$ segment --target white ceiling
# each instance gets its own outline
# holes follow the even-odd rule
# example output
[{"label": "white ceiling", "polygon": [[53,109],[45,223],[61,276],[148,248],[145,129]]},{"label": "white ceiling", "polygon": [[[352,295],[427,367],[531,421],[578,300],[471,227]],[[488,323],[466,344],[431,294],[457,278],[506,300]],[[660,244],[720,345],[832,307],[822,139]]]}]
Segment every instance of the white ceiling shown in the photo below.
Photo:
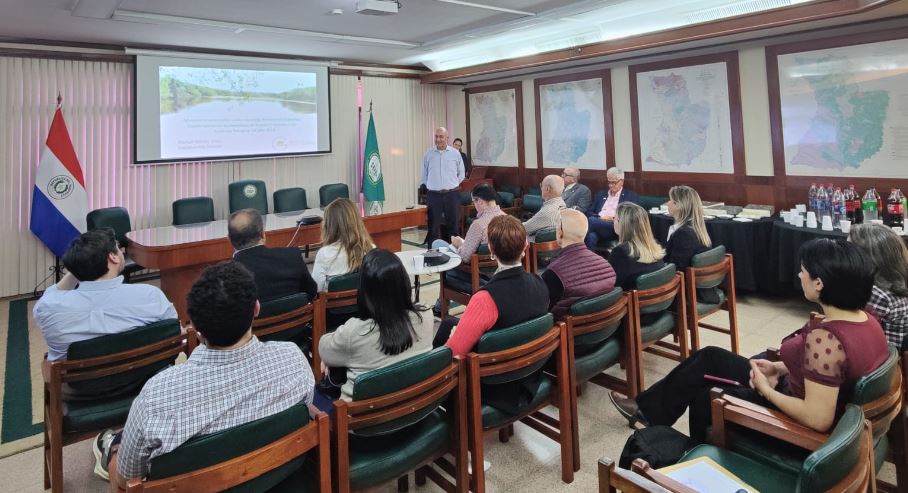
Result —
[{"label": "white ceiling", "polygon": [[[388,16],[368,16],[355,13],[356,0],[0,0],[0,37],[91,43],[120,46],[163,46],[292,55],[350,62],[422,65],[439,70],[557,49],[567,42],[572,46],[671,27],[682,23],[704,21],[709,17],[740,14],[742,9],[767,8],[806,0],[472,0],[468,2],[534,13],[529,16],[431,0],[402,0],[399,14]],[[120,15],[134,12],[163,19],[118,20]],[[301,31],[325,33],[335,39],[307,35]],[[367,40],[336,39],[345,36],[373,39]],[[343,15],[331,15],[332,9],[343,9]],[[570,26],[577,26],[571,37]]]}]

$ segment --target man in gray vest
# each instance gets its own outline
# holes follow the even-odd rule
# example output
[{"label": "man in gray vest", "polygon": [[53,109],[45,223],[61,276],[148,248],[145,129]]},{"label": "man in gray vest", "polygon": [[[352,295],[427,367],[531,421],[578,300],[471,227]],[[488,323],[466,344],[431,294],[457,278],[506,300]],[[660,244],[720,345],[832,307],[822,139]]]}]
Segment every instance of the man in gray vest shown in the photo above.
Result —
[{"label": "man in gray vest", "polygon": [[556,236],[562,248],[561,252],[541,276],[548,289],[550,301],[550,310],[556,320],[561,319],[569,312],[572,304],[581,300],[601,295],[612,290],[615,286],[616,274],[607,260],[589,250],[584,243],[587,230],[587,219],[582,212],[565,208],[561,213],[560,225],[556,229]]}]

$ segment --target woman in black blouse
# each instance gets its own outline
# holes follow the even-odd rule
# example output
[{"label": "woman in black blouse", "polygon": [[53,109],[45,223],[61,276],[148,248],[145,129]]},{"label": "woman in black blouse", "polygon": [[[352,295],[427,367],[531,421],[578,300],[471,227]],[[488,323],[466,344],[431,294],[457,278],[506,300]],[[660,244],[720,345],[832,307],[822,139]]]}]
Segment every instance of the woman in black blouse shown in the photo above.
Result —
[{"label": "woman in black blouse", "polygon": [[656,241],[652,233],[647,212],[640,206],[631,202],[624,202],[618,205],[613,223],[615,231],[619,237],[619,244],[610,252],[608,260],[616,274],[616,285],[626,290],[632,289],[638,276],[660,269],[665,265],[662,259],[665,255],[665,251]]},{"label": "woman in black blouse", "polygon": [[669,192],[668,210],[676,222],[669,228],[666,246],[666,262],[674,263],[678,271],[683,272],[691,263],[691,258],[695,255],[711,248],[712,244],[704,223],[702,202],[697,192],[692,188],[684,185],[672,187]]}]

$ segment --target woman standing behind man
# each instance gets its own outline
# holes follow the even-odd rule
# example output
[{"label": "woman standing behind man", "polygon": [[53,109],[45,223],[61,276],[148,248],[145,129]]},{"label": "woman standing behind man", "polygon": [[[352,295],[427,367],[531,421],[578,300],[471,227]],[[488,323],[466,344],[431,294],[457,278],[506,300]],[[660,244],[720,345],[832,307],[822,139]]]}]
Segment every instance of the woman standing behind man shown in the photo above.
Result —
[{"label": "woman standing behind man", "polygon": [[365,255],[375,246],[353,202],[345,198],[338,198],[329,204],[325,209],[321,226],[322,247],[318,251],[314,262],[312,276],[321,292],[326,290],[328,277],[345,274],[359,270]]}]

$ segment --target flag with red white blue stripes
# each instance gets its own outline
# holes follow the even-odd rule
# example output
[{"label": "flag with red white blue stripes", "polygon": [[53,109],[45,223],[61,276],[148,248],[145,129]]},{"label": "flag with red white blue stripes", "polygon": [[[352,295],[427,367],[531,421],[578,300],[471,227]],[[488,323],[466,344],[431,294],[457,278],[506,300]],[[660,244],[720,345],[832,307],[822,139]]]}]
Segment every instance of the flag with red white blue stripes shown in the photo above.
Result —
[{"label": "flag with red white blue stripes", "polygon": [[58,104],[38,166],[33,193],[30,223],[30,229],[57,257],[62,257],[72,240],[86,230],[86,218],[88,202],[83,171],[75,152],[59,105]]}]

